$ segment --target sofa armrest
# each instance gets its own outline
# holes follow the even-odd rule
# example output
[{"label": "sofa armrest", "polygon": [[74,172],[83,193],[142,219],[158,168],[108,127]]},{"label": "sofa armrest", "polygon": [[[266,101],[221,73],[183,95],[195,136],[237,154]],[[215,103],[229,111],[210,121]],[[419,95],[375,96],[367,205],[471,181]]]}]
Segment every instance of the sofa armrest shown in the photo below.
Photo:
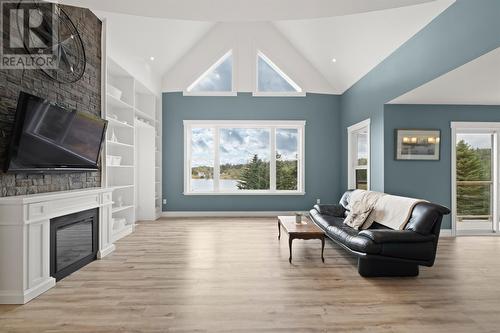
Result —
[{"label": "sofa armrest", "polygon": [[345,209],[342,205],[338,204],[316,204],[315,206],[314,204],[314,209],[319,213],[323,215],[327,215],[337,217],[345,217]]},{"label": "sofa armrest", "polygon": [[430,242],[434,241],[436,236],[434,234],[424,235],[418,233],[413,231],[407,230],[363,230],[357,235],[366,237],[370,239],[374,242],[379,244],[388,243],[417,243]]}]

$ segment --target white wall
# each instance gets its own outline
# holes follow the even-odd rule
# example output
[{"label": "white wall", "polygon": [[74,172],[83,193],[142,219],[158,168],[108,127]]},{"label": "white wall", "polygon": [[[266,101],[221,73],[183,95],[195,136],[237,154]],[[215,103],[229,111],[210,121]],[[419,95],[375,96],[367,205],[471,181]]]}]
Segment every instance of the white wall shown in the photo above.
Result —
[{"label": "white wall", "polygon": [[162,91],[166,92],[183,91],[215,62],[229,50],[233,49],[235,76],[235,89],[239,92],[254,92],[256,83],[256,56],[257,50],[261,50],[268,57],[306,92],[321,93],[332,93],[333,89],[328,82],[292,45],[271,23],[263,22],[253,22],[249,23],[218,23],[197,43],[187,52],[185,56],[172,67],[163,77]]},{"label": "white wall", "polygon": [[[124,68],[139,81],[155,93],[159,93],[161,84],[161,75],[155,74],[147,60],[133,55],[128,51],[124,44],[119,41],[124,37],[115,18],[102,18],[106,41],[106,56],[111,58]],[[131,39],[128,47],[133,47],[134,42]]]}]

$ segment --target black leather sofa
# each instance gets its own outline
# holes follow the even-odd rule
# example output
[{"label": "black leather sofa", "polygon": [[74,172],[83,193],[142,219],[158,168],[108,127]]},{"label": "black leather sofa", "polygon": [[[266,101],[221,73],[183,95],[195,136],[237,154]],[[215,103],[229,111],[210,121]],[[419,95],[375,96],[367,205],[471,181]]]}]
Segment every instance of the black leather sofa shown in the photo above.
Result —
[{"label": "black leather sofa", "polygon": [[450,213],[448,208],[432,203],[419,203],[414,207],[410,218],[404,230],[394,230],[379,224],[375,223],[367,230],[358,231],[343,223],[352,191],[346,191],[342,197],[339,204],[329,205],[315,205],[310,212],[310,216],[315,223],[324,230],[327,236],[358,258],[358,271],[360,275],[368,277],[389,276],[417,276],[419,272],[419,265],[431,267],[434,263],[441,226],[442,217]]}]

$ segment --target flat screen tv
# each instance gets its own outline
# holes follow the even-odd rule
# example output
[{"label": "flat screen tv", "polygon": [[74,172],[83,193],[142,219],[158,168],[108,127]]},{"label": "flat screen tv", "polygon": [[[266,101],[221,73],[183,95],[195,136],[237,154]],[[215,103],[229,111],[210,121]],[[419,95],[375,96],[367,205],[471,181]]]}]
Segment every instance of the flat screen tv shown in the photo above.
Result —
[{"label": "flat screen tv", "polygon": [[107,121],[87,113],[68,110],[55,105],[44,99],[27,93],[21,92],[19,96],[13,131],[4,170],[6,172],[33,171],[33,172],[56,171],[98,170],[99,157],[107,126]]}]

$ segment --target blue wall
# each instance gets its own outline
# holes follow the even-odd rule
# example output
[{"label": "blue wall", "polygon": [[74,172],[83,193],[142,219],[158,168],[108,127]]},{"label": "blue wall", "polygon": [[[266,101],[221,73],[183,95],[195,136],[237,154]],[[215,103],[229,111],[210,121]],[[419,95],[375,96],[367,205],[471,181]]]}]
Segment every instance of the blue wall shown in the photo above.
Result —
[{"label": "blue wall", "polygon": [[[371,118],[371,145],[372,149],[371,180],[372,189],[382,191],[390,192],[385,186],[384,167],[385,156],[392,156],[392,151],[385,152],[384,138],[384,104],[395,98],[464,64],[500,46],[500,0],[457,0],[454,4],[398,49],[353,86],[341,97],[342,155],[345,159],[347,155],[347,137],[345,128],[367,118]],[[341,190],[347,187],[347,166],[342,164]]]},{"label": "blue wall", "polygon": [[[347,186],[347,126],[371,117],[371,189],[424,198],[450,206],[450,176],[440,176],[450,172],[449,165],[449,124],[450,120],[488,120],[491,114],[486,107],[440,107],[438,116],[427,110],[438,110],[433,107],[423,109],[419,106],[412,107],[390,106],[384,111],[385,104],[395,98],[460,66],[500,46],[500,0],[457,0],[456,2],[371,71],[341,96],[310,94],[304,98],[277,97],[269,98],[257,98],[247,94],[240,94],[236,97],[183,97],[181,93],[167,93],[163,95],[163,158],[163,195],[169,201],[163,210],[185,211],[198,210],[296,210],[309,208],[319,197],[325,202],[337,201]],[[183,196],[183,134],[182,119],[307,119],[306,136],[306,196],[230,196]],[[393,127],[436,127],[437,123],[426,121],[439,116],[443,130],[443,160],[435,165],[409,162],[393,162]],[[409,172],[415,172],[409,182],[405,175]],[[429,168],[440,172],[429,176]],[[409,113],[401,115],[403,109]],[[430,179],[427,184],[423,179]]]},{"label": "blue wall", "polygon": [[[385,105],[384,126],[385,131],[384,142],[386,152],[384,160],[385,168],[385,189],[388,193],[425,199],[451,208],[451,131],[450,122],[455,121],[489,121],[500,122],[500,106],[468,106],[446,105]],[[399,128],[441,129],[441,159],[437,161],[395,161],[394,156],[395,142],[394,131]],[[446,216],[442,228],[451,228],[451,216]]]},{"label": "blue wall", "polygon": [[[339,158],[340,152],[340,119],[339,96],[316,94],[309,94],[305,97],[254,97],[247,93],[241,93],[236,97],[190,97],[177,93],[163,93],[163,197],[168,199],[162,210],[178,211],[282,211],[305,210],[311,208],[318,197],[324,202],[338,201],[340,184]],[[302,196],[183,196],[183,120],[207,120],[306,120],[305,137],[305,185],[306,195]]]}]

